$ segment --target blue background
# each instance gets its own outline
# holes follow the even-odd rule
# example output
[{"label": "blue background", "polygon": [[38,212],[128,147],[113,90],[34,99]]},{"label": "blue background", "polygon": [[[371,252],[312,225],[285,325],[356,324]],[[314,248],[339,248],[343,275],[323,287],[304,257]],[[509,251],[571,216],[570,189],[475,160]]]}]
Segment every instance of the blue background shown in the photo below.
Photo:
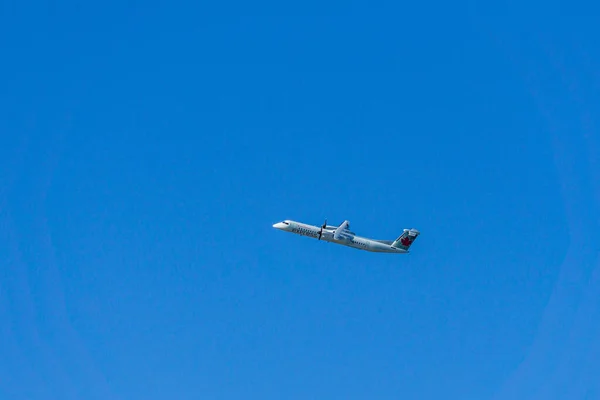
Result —
[{"label": "blue background", "polygon": [[[110,1],[101,3],[8,1],[0,5],[0,180],[0,398],[7,399],[585,399],[600,398],[599,135],[600,88],[597,9],[570,10],[553,5],[516,2],[495,6],[427,4],[307,3],[297,4]],[[331,225],[349,219],[356,234],[394,240],[404,228],[414,227],[423,232],[408,255],[373,254],[276,231],[271,224],[287,218],[320,225],[326,217]]]}]

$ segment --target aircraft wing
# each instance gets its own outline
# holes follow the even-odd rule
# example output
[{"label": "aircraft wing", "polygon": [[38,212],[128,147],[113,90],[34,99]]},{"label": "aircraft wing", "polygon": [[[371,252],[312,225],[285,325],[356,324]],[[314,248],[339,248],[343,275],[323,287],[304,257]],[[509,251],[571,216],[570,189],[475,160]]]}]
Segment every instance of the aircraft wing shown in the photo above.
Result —
[{"label": "aircraft wing", "polygon": [[333,235],[334,237],[334,239],[338,240],[341,238],[344,231],[349,229],[350,225],[348,220],[346,220],[336,228]]}]

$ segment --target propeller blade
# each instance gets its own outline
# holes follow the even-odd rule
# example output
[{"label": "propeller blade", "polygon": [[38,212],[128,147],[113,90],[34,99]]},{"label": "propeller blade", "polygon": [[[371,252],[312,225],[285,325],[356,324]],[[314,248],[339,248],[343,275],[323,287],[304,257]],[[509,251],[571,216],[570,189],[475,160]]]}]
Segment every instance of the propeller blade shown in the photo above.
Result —
[{"label": "propeller blade", "polygon": [[325,219],[325,221],[323,225],[322,225],[320,230],[319,233],[318,240],[321,240],[322,235],[323,231],[326,227],[327,223],[327,219]]}]

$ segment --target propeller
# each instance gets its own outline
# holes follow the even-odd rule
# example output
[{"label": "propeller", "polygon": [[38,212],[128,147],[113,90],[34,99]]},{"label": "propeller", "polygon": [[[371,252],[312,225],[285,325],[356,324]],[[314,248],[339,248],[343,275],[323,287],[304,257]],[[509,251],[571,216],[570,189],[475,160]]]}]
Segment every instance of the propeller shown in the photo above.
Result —
[{"label": "propeller", "polygon": [[319,233],[318,240],[321,240],[322,234],[324,229],[326,228],[327,224],[327,219],[325,219],[325,221],[323,225],[322,225],[320,230]]}]

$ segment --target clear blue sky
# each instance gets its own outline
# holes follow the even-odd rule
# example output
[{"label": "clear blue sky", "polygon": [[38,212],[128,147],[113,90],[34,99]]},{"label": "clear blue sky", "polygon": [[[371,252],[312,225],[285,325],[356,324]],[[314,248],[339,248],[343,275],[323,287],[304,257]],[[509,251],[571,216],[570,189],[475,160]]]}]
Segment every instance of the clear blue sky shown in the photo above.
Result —
[{"label": "clear blue sky", "polygon": [[[383,5],[353,2],[272,3],[119,1],[97,3],[10,1],[0,4],[0,354],[0,399],[600,399],[600,265],[599,261],[600,173],[600,57],[597,7],[575,11],[542,4],[507,3],[501,6]],[[349,220],[357,234],[392,240],[407,226],[423,232],[407,256],[372,254],[275,231],[271,224],[286,218],[317,224]]]}]

